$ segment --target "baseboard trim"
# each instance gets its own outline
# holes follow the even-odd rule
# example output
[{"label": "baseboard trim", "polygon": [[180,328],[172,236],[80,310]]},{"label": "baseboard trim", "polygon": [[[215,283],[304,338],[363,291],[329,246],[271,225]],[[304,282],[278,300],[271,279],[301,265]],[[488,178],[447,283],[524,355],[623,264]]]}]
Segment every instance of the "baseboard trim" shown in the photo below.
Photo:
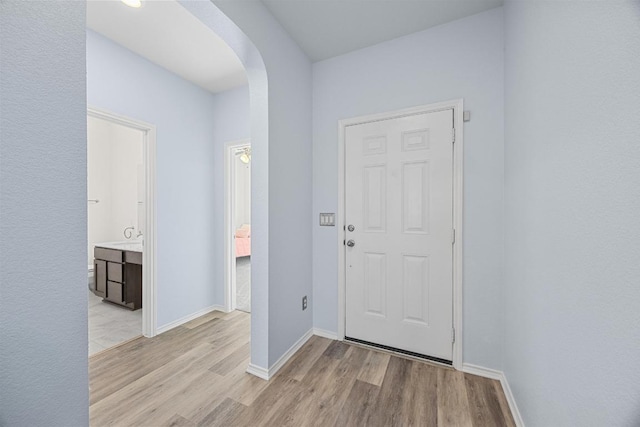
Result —
[{"label": "baseboard trim", "polygon": [[525,427],[521,414],[517,406],[515,399],[505,375],[503,374],[500,381],[504,392],[506,397],[517,427]]},{"label": "baseboard trim", "polygon": [[198,311],[189,315],[183,317],[167,324],[157,328],[156,334],[160,334],[179,326],[180,326],[188,322],[213,311],[220,311],[225,312],[225,306],[215,304],[204,309]]},{"label": "baseboard trim", "polygon": [[254,375],[260,378],[267,380],[271,379],[289,360],[294,355],[313,335],[313,329],[310,329],[287,350],[268,370],[264,368],[251,364],[249,366],[246,372]]},{"label": "baseboard trim", "polygon": [[269,379],[269,373],[267,369],[251,364],[250,363],[246,371],[248,373],[268,381]]},{"label": "baseboard trim", "polygon": [[518,427],[525,427],[523,420],[510,387],[508,381],[504,372],[471,364],[464,363],[462,369],[463,372],[488,378],[500,381],[504,393],[516,425]]},{"label": "baseboard trim", "polygon": [[318,328],[313,328],[313,335],[316,335],[325,338],[333,340],[337,340],[337,333]]}]

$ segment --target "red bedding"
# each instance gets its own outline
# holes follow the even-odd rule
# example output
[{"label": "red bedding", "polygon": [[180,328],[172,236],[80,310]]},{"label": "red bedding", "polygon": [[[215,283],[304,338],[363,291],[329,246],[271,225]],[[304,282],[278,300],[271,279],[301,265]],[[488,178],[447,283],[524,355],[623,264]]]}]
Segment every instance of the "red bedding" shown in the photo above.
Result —
[{"label": "red bedding", "polygon": [[251,255],[251,237],[236,237],[235,241],[236,245],[236,257],[243,257]]}]

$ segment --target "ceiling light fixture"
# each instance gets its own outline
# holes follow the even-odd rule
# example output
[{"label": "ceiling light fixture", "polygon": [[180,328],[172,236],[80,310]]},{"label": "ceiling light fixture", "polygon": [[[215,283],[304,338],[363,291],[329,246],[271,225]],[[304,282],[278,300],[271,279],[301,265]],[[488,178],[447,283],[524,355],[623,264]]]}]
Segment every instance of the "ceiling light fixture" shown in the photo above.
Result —
[{"label": "ceiling light fixture", "polygon": [[241,162],[247,164],[250,162],[251,158],[251,149],[247,147],[243,149],[242,153],[239,158]]},{"label": "ceiling light fixture", "polygon": [[142,1],[140,0],[121,0],[122,2],[123,3],[128,6],[134,8],[140,8],[142,5]]}]

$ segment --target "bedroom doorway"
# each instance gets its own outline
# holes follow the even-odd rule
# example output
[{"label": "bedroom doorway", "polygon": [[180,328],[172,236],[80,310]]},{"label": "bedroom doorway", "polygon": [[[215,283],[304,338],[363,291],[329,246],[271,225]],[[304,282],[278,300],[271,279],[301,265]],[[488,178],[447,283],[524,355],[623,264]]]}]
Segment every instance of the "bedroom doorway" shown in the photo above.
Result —
[{"label": "bedroom doorway", "polygon": [[235,142],[228,143],[225,151],[225,181],[226,193],[225,202],[227,206],[225,211],[226,251],[226,307],[227,311],[238,310],[251,313],[251,161],[251,147],[249,139]]}]

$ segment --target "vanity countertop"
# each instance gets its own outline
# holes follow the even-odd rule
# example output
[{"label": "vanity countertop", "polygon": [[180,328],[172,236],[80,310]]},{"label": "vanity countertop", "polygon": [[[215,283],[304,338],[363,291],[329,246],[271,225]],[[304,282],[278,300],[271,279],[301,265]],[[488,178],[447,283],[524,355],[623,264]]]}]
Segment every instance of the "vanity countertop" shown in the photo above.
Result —
[{"label": "vanity countertop", "polygon": [[103,248],[119,250],[123,251],[138,252],[143,253],[143,248],[142,241],[135,240],[116,242],[96,243],[94,247],[99,247]]}]

